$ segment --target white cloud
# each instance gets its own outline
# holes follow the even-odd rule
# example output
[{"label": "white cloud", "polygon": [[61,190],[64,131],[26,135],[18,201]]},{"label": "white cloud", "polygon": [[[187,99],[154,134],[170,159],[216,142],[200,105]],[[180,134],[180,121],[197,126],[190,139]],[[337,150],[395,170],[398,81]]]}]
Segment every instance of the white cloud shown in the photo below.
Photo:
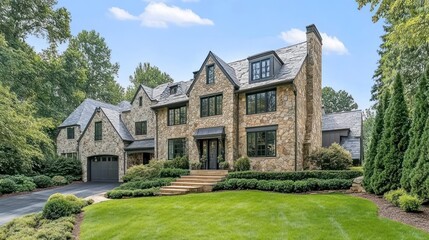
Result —
[{"label": "white cloud", "polygon": [[131,15],[130,13],[123,9],[115,7],[110,8],[109,10],[117,20],[139,20],[143,26],[150,27],[161,28],[165,28],[172,24],[173,25],[181,26],[202,25],[214,25],[213,21],[209,19],[201,17],[189,9],[182,9],[176,6],[169,6],[162,2],[151,2],[145,7],[144,12],[137,16]]},{"label": "white cloud", "polygon": [[119,20],[138,20],[138,17],[134,16],[125,10],[122,9],[117,7],[113,7],[109,9],[109,11],[113,16],[115,18]]},{"label": "white cloud", "polygon": [[[331,36],[327,34],[322,32],[321,36],[323,40],[323,50],[327,53],[334,53],[340,55],[348,54],[348,51],[343,42],[340,40],[335,36]],[[286,42],[290,44],[293,44],[306,41],[306,32],[302,31],[302,30],[294,28],[290,30],[285,32],[281,32],[281,33],[280,37]]]}]

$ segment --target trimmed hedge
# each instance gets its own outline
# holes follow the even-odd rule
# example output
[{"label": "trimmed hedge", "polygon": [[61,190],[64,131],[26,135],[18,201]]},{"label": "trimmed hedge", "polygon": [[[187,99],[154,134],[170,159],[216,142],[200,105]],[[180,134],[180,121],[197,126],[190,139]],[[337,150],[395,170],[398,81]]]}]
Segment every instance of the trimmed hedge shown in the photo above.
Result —
[{"label": "trimmed hedge", "polygon": [[261,172],[253,171],[233,172],[229,173],[227,177],[229,179],[237,178],[246,179],[269,180],[290,180],[295,181],[308,179],[312,178],[319,179],[353,179],[363,175],[363,171],[339,170],[319,170],[317,171],[308,171],[286,172]]},{"label": "trimmed hedge", "polygon": [[176,179],[172,178],[162,178],[160,179],[156,179],[148,181],[136,181],[124,183],[122,184],[118,187],[113,190],[130,190],[143,189],[147,189],[155,187],[160,187],[168,185]]},{"label": "trimmed hedge", "polygon": [[146,189],[126,190],[114,190],[108,191],[106,195],[108,198],[115,199],[119,199],[129,197],[139,197],[154,196],[158,195],[159,189],[160,188],[148,188],[150,189]]},{"label": "trimmed hedge", "polygon": [[349,189],[352,185],[352,179],[311,179],[295,181],[289,180],[280,181],[278,180],[268,180],[246,179],[228,179],[215,185],[213,189],[214,191],[223,190],[234,190],[255,189],[265,191],[273,191],[277,192],[290,193],[297,192],[297,193],[310,191],[323,190],[334,190]]},{"label": "trimmed hedge", "polygon": [[161,169],[160,176],[158,177],[163,178],[177,178],[184,175],[189,175],[190,173],[190,171],[189,170],[173,168],[164,168],[166,169]]},{"label": "trimmed hedge", "polygon": [[409,195],[404,189],[396,189],[398,190],[393,190],[388,192],[384,194],[384,198],[395,206],[398,207],[407,212],[415,212],[419,211],[420,205],[421,205],[423,201],[416,196]]},{"label": "trimmed hedge", "polygon": [[52,180],[49,176],[43,175],[37,175],[32,178],[34,183],[36,184],[37,188],[44,188],[49,187],[53,185],[53,181]]},{"label": "trimmed hedge", "polygon": [[15,182],[8,178],[4,178],[6,179],[0,179],[0,194],[4,194],[16,192],[18,188],[18,186]]},{"label": "trimmed hedge", "polygon": [[42,213],[44,218],[53,220],[62,217],[70,216],[74,214],[80,213],[82,208],[91,203],[79,198],[73,195],[56,193],[50,196],[48,200],[43,209]]}]

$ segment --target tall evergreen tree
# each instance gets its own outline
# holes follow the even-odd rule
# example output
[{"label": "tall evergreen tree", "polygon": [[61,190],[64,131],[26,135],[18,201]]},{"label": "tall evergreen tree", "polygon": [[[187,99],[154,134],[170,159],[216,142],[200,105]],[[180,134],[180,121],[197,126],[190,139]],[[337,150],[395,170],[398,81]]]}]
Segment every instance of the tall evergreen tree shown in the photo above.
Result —
[{"label": "tall evergreen tree", "polygon": [[[429,199],[429,144],[421,144],[420,149],[420,155],[417,162],[416,166],[411,173],[411,178],[410,176],[411,182],[410,181],[411,188],[411,193],[415,194],[424,199]],[[423,134],[421,137],[421,143],[429,143],[429,118],[427,118],[425,124],[424,131],[423,129]]]},{"label": "tall evergreen tree", "polygon": [[421,148],[425,144],[422,144],[421,139],[423,133],[422,129],[425,129],[426,120],[428,116],[429,103],[427,95],[429,89],[427,80],[427,76],[425,72],[422,76],[420,80],[418,89],[414,99],[414,110],[411,127],[409,134],[410,138],[410,144],[405,154],[404,158],[402,175],[401,180],[401,185],[405,190],[410,191],[411,189],[411,173],[416,166],[419,159]]},{"label": "tall evergreen tree", "polygon": [[400,182],[402,171],[402,166],[405,152],[408,146],[409,140],[408,132],[410,125],[408,115],[408,110],[405,102],[404,93],[404,88],[400,77],[398,74],[394,81],[392,95],[389,105],[385,113],[384,120],[383,133],[377,152],[374,171],[371,181],[372,188],[376,194],[382,194],[390,190],[396,189],[400,187]]},{"label": "tall evergreen tree", "polygon": [[366,156],[364,167],[364,176],[363,183],[366,191],[373,193],[374,191],[371,186],[371,180],[374,173],[375,159],[377,155],[377,151],[383,131],[383,123],[385,112],[389,104],[390,95],[388,91],[385,91],[382,98],[377,107],[377,110],[374,122],[375,121],[371,136],[371,140],[368,154]]}]

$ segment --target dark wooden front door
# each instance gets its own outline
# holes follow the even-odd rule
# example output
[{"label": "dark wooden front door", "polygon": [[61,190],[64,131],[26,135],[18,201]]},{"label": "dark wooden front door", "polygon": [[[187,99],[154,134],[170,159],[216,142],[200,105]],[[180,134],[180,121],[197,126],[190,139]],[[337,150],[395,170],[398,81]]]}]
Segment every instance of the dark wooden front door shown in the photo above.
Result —
[{"label": "dark wooden front door", "polygon": [[208,154],[208,168],[211,169],[217,169],[217,165],[218,149],[218,140],[216,139],[211,139],[213,140],[209,140],[209,142],[208,147],[209,145]]}]

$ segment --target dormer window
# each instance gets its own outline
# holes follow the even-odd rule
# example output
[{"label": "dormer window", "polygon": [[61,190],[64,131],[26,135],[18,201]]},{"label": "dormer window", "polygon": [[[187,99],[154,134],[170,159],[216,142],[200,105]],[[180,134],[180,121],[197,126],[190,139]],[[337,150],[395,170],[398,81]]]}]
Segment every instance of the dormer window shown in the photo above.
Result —
[{"label": "dormer window", "polygon": [[211,84],[215,82],[214,66],[214,64],[212,65],[207,66],[207,75],[206,73],[207,77],[206,82],[207,84]]},{"label": "dormer window", "polygon": [[177,88],[179,87],[175,86],[171,86],[170,89],[170,95],[173,95],[177,93]]},{"label": "dormer window", "polygon": [[252,62],[251,65],[251,81],[254,81],[263,80],[267,78],[271,77],[271,59],[269,58],[258,61]]}]

